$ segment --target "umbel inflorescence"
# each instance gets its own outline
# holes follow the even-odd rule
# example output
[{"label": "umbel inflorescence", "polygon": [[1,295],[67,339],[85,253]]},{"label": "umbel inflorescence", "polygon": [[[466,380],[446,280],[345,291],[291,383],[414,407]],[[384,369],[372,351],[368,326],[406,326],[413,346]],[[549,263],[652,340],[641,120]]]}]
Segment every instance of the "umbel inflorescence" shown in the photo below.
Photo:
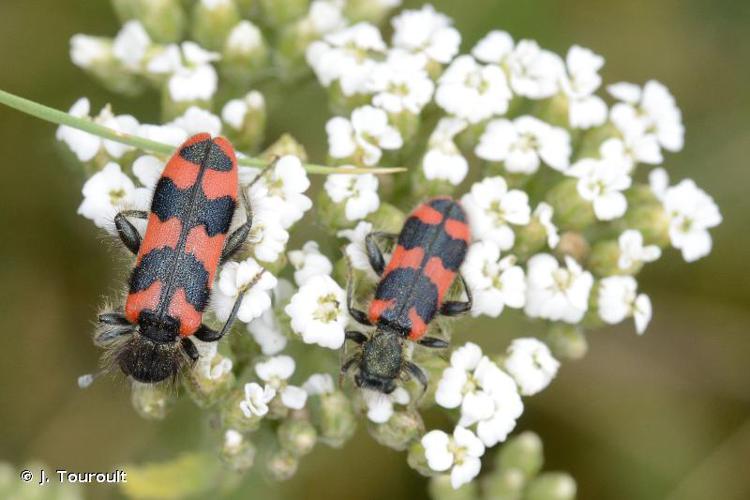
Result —
[{"label": "umbel inflorescence", "polygon": [[[385,446],[408,451],[408,463],[422,474],[434,476],[430,491],[437,497],[445,486],[473,488],[487,450],[507,440],[524,410],[524,399],[544,390],[557,374],[561,360],[579,358],[586,350],[585,331],[633,318],[637,334],[645,333],[653,308],[634,277],[672,246],[690,263],[711,252],[710,229],[722,221],[714,200],[687,178],[672,185],[662,165],[665,156],[683,149],[682,116],[671,94],[661,82],[601,84],[602,56],[575,45],[562,57],[527,39],[515,40],[504,31],[492,31],[472,47],[464,47],[453,21],[430,6],[397,12],[400,0],[239,0],[161,1],[113,0],[124,26],[113,39],[76,34],[71,41],[71,60],[112,91],[133,95],[146,89],[161,93],[162,124],[146,124],[106,106],[94,116],[87,98],[76,101],[69,113],[123,132],[175,146],[197,132],[228,136],[241,154],[280,158],[271,171],[248,189],[260,170],[242,166],[239,177],[252,206],[254,223],[245,250],[216,276],[210,311],[217,325],[228,317],[235,299],[246,289],[234,331],[220,345],[199,343],[200,359],[182,378],[186,393],[200,406],[220,416],[219,454],[236,471],[263,464],[278,480],[293,476],[299,459],[319,443],[341,447],[352,435],[358,421],[366,419],[372,436]],[[409,344],[406,355],[430,372],[426,395],[415,381],[404,382],[389,395],[359,390],[348,381],[336,384],[346,330],[352,322],[346,308],[346,282],[354,280],[358,302],[369,301],[378,279],[367,258],[364,239],[372,231],[399,232],[407,212],[432,195],[453,195],[467,212],[472,242],[461,271],[475,299],[470,315],[497,318],[508,308],[521,310],[529,320],[547,325],[544,338],[515,337],[503,352],[485,352],[479,344],[465,341],[461,320],[436,321],[433,335],[452,342],[446,353]],[[62,125],[56,134],[87,168],[79,213],[110,233],[115,212],[124,209],[146,210],[166,159]],[[289,136],[266,138],[266,123],[273,120],[277,88],[291,89],[314,77],[325,91],[332,115],[319,135],[328,139],[328,163],[343,172],[328,176],[314,202],[311,198],[304,147]],[[576,486],[567,475],[540,473],[540,444],[534,435],[522,434],[504,446],[481,488],[486,497],[514,491],[529,498],[570,498]],[[173,394],[160,387],[133,383],[133,402],[144,417],[162,417]],[[442,410],[456,422],[454,429],[424,429],[421,412]],[[350,167],[407,166],[408,172],[391,177],[346,173]],[[314,239],[289,245],[290,238],[313,221],[317,226]],[[262,268],[264,277],[247,288]],[[275,438],[255,440],[262,432]]]}]

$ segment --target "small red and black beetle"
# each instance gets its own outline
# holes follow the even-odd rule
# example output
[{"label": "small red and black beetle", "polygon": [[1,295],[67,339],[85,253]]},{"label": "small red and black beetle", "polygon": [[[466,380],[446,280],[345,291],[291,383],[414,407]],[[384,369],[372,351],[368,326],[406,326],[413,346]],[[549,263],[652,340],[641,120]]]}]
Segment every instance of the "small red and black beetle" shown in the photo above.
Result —
[{"label": "small red and black beetle", "polygon": [[[119,236],[125,246],[136,255],[136,262],[130,276],[128,294],[123,311],[108,311],[99,315],[95,343],[108,349],[112,363],[138,382],[152,383],[175,377],[183,365],[198,360],[199,353],[190,337],[194,336],[203,341],[217,341],[230,329],[243,296],[240,294],[230,316],[220,331],[215,331],[201,323],[207,305],[217,268],[231,257],[244,243],[252,226],[251,210],[243,197],[248,219],[228,236],[238,199],[238,167],[233,147],[226,139],[203,133],[192,137],[182,144],[167,164],[155,188],[150,211],[124,211],[117,214],[114,221]],[[149,219],[143,239],[127,217]]]},{"label": "small red and black beetle", "polygon": [[[347,290],[349,314],[360,324],[377,327],[375,333],[369,338],[357,331],[346,331],[346,338],[361,345],[361,351],[345,362],[341,369],[344,376],[355,364],[359,367],[354,379],[357,386],[389,394],[395,390],[397,378],[413,376],[426,388],[428,378],[416,364],[403,360],[403,342],[407,339],[427,347],[442,348],[447,347],[447,341],[425,335],[429,324],[437,314],[455,316],[469,311],[472,306],[472,295],[458,271],[465,259],[470,239],[470,235],[464,210],[459,203],[447,197],[436,197],[418,207],[409,215],[399,235],[378,232],[370,233],[365,239],[370,265],[381,278],[367,313],[353,307],[353,289],[351,279]],[[467,297],[467,301],[443,301],[458,274]],[[382,253],[376,242],[377,238],[398,239],[387,267]]]}]

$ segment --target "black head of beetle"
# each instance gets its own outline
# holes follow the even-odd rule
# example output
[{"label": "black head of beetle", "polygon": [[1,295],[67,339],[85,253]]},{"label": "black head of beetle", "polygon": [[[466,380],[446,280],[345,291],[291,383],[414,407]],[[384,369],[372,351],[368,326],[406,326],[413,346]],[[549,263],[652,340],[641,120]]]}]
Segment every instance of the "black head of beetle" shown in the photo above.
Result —
[{"label": "black head of beetle", "polygon": [[411,377],[417,378],[425,391],[427,387],[427,378],[424,372],[415,364],[410,361],[405,360],[403,352],[405,339],[401,333],[393,330],[379,327],[369,339],[364,334],[357,332],[347,332],[347,338],[360,345],[360,352],[348,360],[342,367],[342,375],[346,374],[356,364],[357,371],[354,376],[355,383],[360,388],[372,390],[386,394],[390,394],[396,389],[398,380]]},{"label": "black head of beetle", "polygon": [[140,316],[137,324],[131,324],[119,313],[104,313],[99,316],[99,327],[95,337],[95,343],[109,351],[107,358],[111,366],[117,367],[125,374],[139,382],[148,383],[155,383],[170,379],[173,381],[183,366],[198,358],[198,351],[190,338],[179,338],[179,325],[174,318],[167,317],[161,320],[145,310]]}]

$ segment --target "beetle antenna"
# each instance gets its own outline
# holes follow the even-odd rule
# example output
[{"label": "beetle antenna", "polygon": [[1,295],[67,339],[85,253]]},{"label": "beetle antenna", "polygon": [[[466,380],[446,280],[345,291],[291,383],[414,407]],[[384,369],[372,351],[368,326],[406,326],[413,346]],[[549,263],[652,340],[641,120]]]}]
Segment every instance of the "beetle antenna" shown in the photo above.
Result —
[{"label": "beetle antenna", "polygon": [[86,389],[92,385],[96,378],[100,377],[104,372],[104,370],[100,370],[97,372],[84,374],[78,377],[77,382],[80,389]]},{"label": "beetle antenna", "polygon": [[281,157],[278,155],[273,155],[269,164],[265,167],[262,170],[248,185],[246,189],[249,189],[264,176],[274,167],[275,167]]}]

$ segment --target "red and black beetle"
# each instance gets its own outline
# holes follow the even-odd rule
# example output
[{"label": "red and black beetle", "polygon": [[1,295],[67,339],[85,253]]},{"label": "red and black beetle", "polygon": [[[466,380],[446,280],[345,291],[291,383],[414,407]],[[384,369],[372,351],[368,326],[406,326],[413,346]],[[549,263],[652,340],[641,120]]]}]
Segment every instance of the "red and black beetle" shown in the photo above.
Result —
[{"label": "red and black beetle", "polygon": [[[406,339],[427,347],[442,348],[447,347],[447,342],[439,338],[425,337],[428,325],[437,314],[455,316],[469,311],[472,306],[472,295],[458,271],[465,258],[470,240],[470,235],[465,213],[459,203],[447,197],[436,197],[418,207],[409,215],[399,235],[378,232],[370,233],[366,238],[366,247],[371,266],[381,278],[367,313],[353,307],[353,289],[351,279],[348,288],[348,306],[351,317],[361,324],[377,327],[370,339],[358,331],[346,331],[346,338],[361,345],[361,351],[342,364],[342,375],[355,365],[359,367],[354,379],[358,386],[389,394],[396,388],[396,379],[402,376],[414,376],[426,389],[427,377],[417,365],[403,359],[403,344]],[[458,274],[467,297],[467,301],[443,301]],[[376,242],[378,238],[398,240],[387,267],[382,252]]]},{"label": "red and black beetle", "polygon": [[[189,337],[194,336],[203,341],[217,341],[230,329],[243,296],[239,296],[230,316],[220,331],[213,330],[201,323],[217,269],[242,246],[252,226],[250,207],[242,196],[247,212],[247,220],[238,228],[228,235],[237,204],[239,187],[237,162],[232,145],[223,137],[213,138],[206,132],[192,137],[182,144],[167,164],[155,188],[150,211],[122,211],[115,216],[115,225],[119,236],[125,246],[136,255],[136,262],[129,279],[129,288],[124,311],[108,311],[99,315],[95,343],[108,349],[112,363],[139,382],[152,383],[175,377],[183,365],[198,360],[199,353]],[[143,239],[127,217],[149,219]]]}]

